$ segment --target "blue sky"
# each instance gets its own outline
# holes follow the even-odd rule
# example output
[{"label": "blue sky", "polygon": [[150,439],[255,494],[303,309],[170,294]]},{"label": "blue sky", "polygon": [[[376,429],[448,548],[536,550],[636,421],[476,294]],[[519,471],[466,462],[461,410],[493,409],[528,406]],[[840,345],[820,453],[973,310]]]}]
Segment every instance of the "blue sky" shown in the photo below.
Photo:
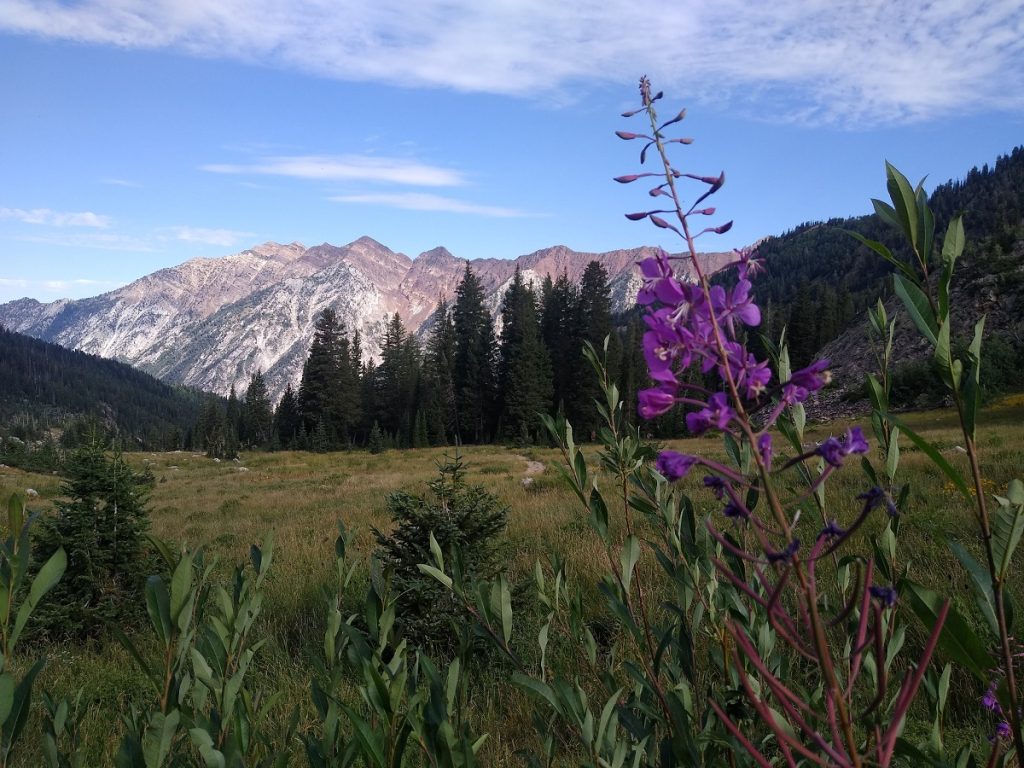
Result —
[{"label": "blue sky", "polygon": [[621,215],[647,206],[645,187],[617,185],[611,177],[638,170],[635,145],[617,140],[612,132],[643,127],[618,115],[636,105],[636,79],[645,72],[666,95],[664,114],[688,107],[680,132],[696,140],[674,156],[682,171],[727,175],[714,223],[735,219],[732,232],[700,243],[706,251],[737,247],[810,220],[870,212],[869,198],[884,194],[883,160],[889,159],[911,177],[942,183],[1024,143],[1024,13],[1019,2],[930,2],[804,0],[637,3],[623,0],[345,0],[46,0],[0,0],[0,301],[27,295],[43,300],[94,295],[192,257],[224,255],[267,240],[343,244],[365,234],[411,256],[441,244],[460,257],[513,257],[557,243],[592,252],[652,243],[679,249],[665,233]]}]

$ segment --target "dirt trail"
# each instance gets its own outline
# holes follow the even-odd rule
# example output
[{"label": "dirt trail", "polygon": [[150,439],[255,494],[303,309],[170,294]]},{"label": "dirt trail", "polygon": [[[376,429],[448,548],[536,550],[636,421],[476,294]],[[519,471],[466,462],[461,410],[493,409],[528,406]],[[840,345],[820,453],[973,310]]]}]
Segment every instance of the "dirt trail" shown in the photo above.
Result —
[{"label": "dirt trail", "polygon": [[517,455],[518,458],[526,462],[527,464],[524,475],[528,477],[545,472],[545,465],[543,462],[531,460],[527,457],[522,455]]}]

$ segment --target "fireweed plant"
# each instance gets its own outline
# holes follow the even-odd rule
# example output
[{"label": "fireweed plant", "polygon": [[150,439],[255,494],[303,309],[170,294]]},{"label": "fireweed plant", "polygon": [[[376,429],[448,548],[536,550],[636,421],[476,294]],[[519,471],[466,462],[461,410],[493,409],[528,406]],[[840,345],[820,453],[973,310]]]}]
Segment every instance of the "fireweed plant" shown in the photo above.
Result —
[{"label": "fireweed plant", "polygon": [[[707,528],[723,554],[746,564],[748,578],[723,557],[712,558],[719,574],[735,588],[746,609],[764,617],[776,638],[788,646],[801,666],[820,682],[817,690],[798,690],[765,660],[748,620],[726,619],[726,628],[733,642],[728,672],[738,680],[747,701],[775,738],[772,752],[756,744],[732,715],[713,699],[708,703],[723,724],[759,766],[768,766],[780,758],[788,765],[810,763],[842,766],[889,765],[894,757],[907,712],[921,685],[948,610],[948,600],[939,606],[932,630],[920,654],[895,685],[889,679],[891,659],[903,641],[892,614],[899,596],[894,585],[876,582],[875,558],[865,560],[858,583],[836,606],[823,594],[821,571],[874,512],[897,516],[898,508],[889,492],[876,483],[858,496],[860,512],[846,524],[826,519],[812,541],[801,540],[797,532],[800,515],[809,500],[820,499],[827,479],[853,457],[869,454],[869,443],[857,425],[807,451],[802,445],[803,403],[830,381],[827,359],[791,373],[783,353],[775,383],[768,360],[760,360],[743,344],[747,329],[759,326],[762,314],[753,299],[750,278],[762,265],[750,249],[736,251],[734,286],[711,285],[696,252],[695,240],[703,235],[725,233],[733,223],[698,228],[695,222],[716,212],[707,202],[723,185],[726,178],[678,171],[668,156],[671,144],[690,145],[690,138],[667,138],[665,130],[685,119],[685,109],[662,123],[655,108],[663,94],[653,94],[646,78],[640,82],[641,107],[623,115],[647,117],[649,133],[617,132],[620,139],[643,142],[641,165],[652,155],[658,170],[617,177],[621,184],[652,178],[656,183],[648,194],[664,207],[628,214],[629,220],[647,220],[682,237],[687,248],[683,256],[671,257],[662,251],[639,264],[645,281],[636,301],[646,308],[643,350],[654,386],[639,394],[639,414],[648,420],[683,406],[688,429],[694,436],[717,431],[741,458],[734,468],[700,456],[661,451],[656,468],[668,481],[680,481],[700,467],[703,483],[722,504],[720,514],[707,520]],[[796,495],[785,496],[779,477],[798,465],[808,484]],[[797,454],[783,463],[775,459],[774,440],[781,431]],[[678,280],[672,261],[685,260],[695,281]],[[699,185],[693,197],[684,201],[684,182]],[[694,367],[704,376],[695,384]]]}]

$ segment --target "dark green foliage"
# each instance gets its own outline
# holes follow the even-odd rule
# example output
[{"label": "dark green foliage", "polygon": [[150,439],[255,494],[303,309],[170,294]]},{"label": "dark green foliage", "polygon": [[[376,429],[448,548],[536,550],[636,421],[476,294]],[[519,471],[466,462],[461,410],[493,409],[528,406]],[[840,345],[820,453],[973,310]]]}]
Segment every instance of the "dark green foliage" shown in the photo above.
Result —
[{"label": "dark green foliage", "polygon": [[376,419],[384,431],[395,436],[399,448],[412,446],[416,406],[419,399],[420,359],[419,347],[414,337],[406,331],[399,315],[395,313],[389,322],[386,332],[379,365],[375,368],[373,386]]},{"label": "dark green foliage", "polygon": [[298,407],[298,400],[289,382],[274,414],[273,429],[278,447],[285,450],[299,448],[299,433],[301,426],[301,418]]},{"label": "dark green foliage", "polygon": [[214,458],[231,458],[235,455],[231,447],[237,448],[237,443],[229,426],[225,409],[220,399],[211,395],[206,400],[200,413],[196,424],[195,435],[196,448],[205,451],[207,456]]},{"label": "dark green foliage", "polygon": [[367,448],[371,454],[381,454],[386,448],[386,441],[385,436],[378,422],[374,421],[370,431],[367,444]]},{"label": "dark green foliage", "polygon": [[480,282],[467,263],[463,278],[457,288],[453,316],[455,340],[455,362],[453,374],[457,415],[457,440],[469,442],[485,442],[493,438],[497,413],[494,407],[497,392],[496,359],[497,348],[492,320],[483,303],[483,290]]},{"label": "dark green foliage", "polygon": [[153,562],[144,538],[149,524],[146,500],[154,478],[133,471],[119,452],[107,455],[98,443],[81,447],[69,456],[66,467],[67,477],[60,491],[69,500],[57,503],[57,515],[44,519],[34,546],[34,561],[44,562],[61,547],[67,554],[67,570],[64,578],[37,613],[37,626],[49,636],[81,637],[100,633],[109,621],[122,625],[137,620],[144,606],[141,596],[146,576],[152,572]]},{"label": "dark green foliage", "polygon": [[457,435],[454,378],[454,368],[456,352],[455,333],[451,313],[446,302],[440,301],[434,316],[435,322],[426,345],[421,379],[422,387],[422,408],[425,413],[429,444],[434,445],[445,445]]},{"label": "dark green foliage", "polygon": [[499,379],[502,430],[505,438],[529,443],[533,442],[540,429],[538,414],[548,412],[551,398],[551,364],[541,338],[537,317],[536,298],[531,288],[524,284],[518,266],[512,282],[503,297]]},{"label": "dark green foliage", "polygon": [[271,440],[273,415],[265,382],[261,371],[257,370],[252,376],[246,391],[242,407],[239,434],[240,443],[245,447],[260,448],[266,448]]},{"label": "dark green foliage", "polygon": [[[170,450],[181,448],[182,435],[194,424],[200,409],[203,394],[195,390],[169,385],[125,364],[76,351],[0,328],[0,433],[10,434],[30,443],[43,438],[53,428],[66,428],[83,417],[93,417],[111,437],[116,437],[123,449]],[[0,458],[3,463],[14,463],[4,458]]]},{"label": "dark green foliage", "polygon": [[438,466],[438,478],[429,483],[429,494],[421,496],[403,492],[392,493],[388,498],[387,506],[395,527],[389,535],[374,529],[381,564],[391,573],[392,590],[396,596],[396,615],[401,629],[410,642],[449,653],[453,649],[457,635],[451,623],[464,621],[465,615],[448,591],[434,579],[421,573],[418,566],[433,560],[430,550],[430,537],[432,533],[443,553],[455,552],[462,575],[468,580],[494,577],[498,568],[498,537],[505,528],[508,511],[495,496],[478,486],[470,486],[465,483],[463,461],[457,456]]},{"label": "dark green foliage", "polygon": [[354,366],[353,345],[346,334],[344,324],[329,307],[323,311],[316,321],[316,330],[303,371],[298,396],[298,406],[306,432],[312,436],[320,428],[322,439],[323,450],[333,450],[348,444],[361,417],[358,370]]}]

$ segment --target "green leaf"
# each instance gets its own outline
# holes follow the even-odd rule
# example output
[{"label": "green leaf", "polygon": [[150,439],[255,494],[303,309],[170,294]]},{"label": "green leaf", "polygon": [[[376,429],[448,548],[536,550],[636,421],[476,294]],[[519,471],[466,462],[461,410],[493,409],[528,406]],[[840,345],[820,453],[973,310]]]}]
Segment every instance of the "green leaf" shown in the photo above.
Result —
[{"label": "green leaf", "polygon": [[890,481],[894,480],[897,472],[900,457],[899,442],[899,427],[893,427],[890,433],[890,438],[886,460],[886,467],[887,475]]},{"label": "green leaf", "polygon": [[10,710],[0,730],[0,754],[9,754],[12,747],[17,741],[25,725],[29,713],[32,687],[35,679],[45,664],[45,659],[41,658],[30,668],[18,683],[10,699]]},{"label": "green leaf", "polygon": [[444,559],[442,550],[432,530],[429,535],[429,547],[435,562],[437,568],[443,571],[444,569]]},{"label": "green leaf", "polygon": [[441,583],[448,589],[452,589],[453,585],[453,580],[446,574],[435,567],[423,564],[418,564],[417,567],[421,572],[434,578]]},{"label": "green leaf", "polygon": [[513,617],[511,599],[511,593],[506,575],[503,573],[499,575],[498,587],[499,585],[500,608],[501,622],[504,640],[507,647],[511,639],[513,623]]},{"label": "green leaf", "polygon": [[890,413],[882,414],[885,418],[899,426],[902,433],[906,435],[916,447],[927,455],[944,473],[961,493],[969,504],[974,505],[974,499],[968,487],[959,472],[928,442],[911,429],[896,416]]},{"label": "green leaf", "polygon": [[919,221],[917,207],[917,199],[914,191],[906,177],[891,164],[886,162],[887,187],[892,201],[896,220],[916,252],[920,255],[919,240]]},{"label": "green leaf", "polygon": [[881,200],[872,198],[871,201],[876,215],[886,223],[895,228],[899,228],[899,223],[894,208],[888,203]]},{"label": "green leaf", "polygon": [[918,285],[900,275],[894,275],[894,289],[912,319],[919,330],[929,341],[934,346],[937,342],[938,326],[930,305],[926,296]]},{"label": "green leaf", "polygon": [[994,635],[998,636],[999,632],[998,622],[994,608],[995,604],[992,591],[991,576],[987,568],[980,563],[958,542],[952,541],[948,542],[950,549],[960,562],[970,577],[976,603]]},{"label": "green leaf", "polygon": [[625,592],[629,592],[634,570],[640,556],[640,547],[639,540],[634,536],[630,534],[625,541],[620,556],[620,562],[622,574],[623,587]]},{"label": "green leaf", "polygon": [[11,673],[0,673],[0,728],[4,725],[12,709],[15,686],[14,678]]},{"label": "green leaf", "polygon": [[563,709],[559,703],[552,688],[547,684],[518,672],[513,672],[512,679],[513,684],[523,690],[528,694],[546,701],[554,711],[560,714],[564,713]]},{"label": "green leaf", "polygon": [[602,539],[606,541],[608,536],[608,510],[602,496],[596,486],[592,490],[589,497],[588,503],[591,513],[589,520]]},{"label": "green leaf", "polygon": [[944,322],[949,318],[951,285],[956,259],[962,251],[964,246],[964,232],[961,217],[957,216],[949,224],[943,245],[942,254],[942,271],[938,286],[938,299],[940,315]]},{"label": "green leaf", "polygon": [[981,353],[984,328],[986,318],[983,316],[975,325],[974,337],[968,349],[969,374],[964,382],[963,390],[965,421],[965,428],[973,441],[976,436],[976,420],[980,399],[980,374],[982,354]]},{"label": "green leaf", "polygon": [[959,377],[954,375],[952,358],[950,348],[950,323],[946,322],[940,326],[935,342],[933,357],[945,382],[950,389],[955,392],[959,385]]},{"label": "green leaf", "polygon": [[[851,236],[869,248],[884,259],[912,281],[916,281],[916,275],[912,269],[902,261],[895,257],[887,247],[881,243],[867,238],[858,233],[851,230],[842,230],[847,234]],[[893,225],[898,226],[894,220]]]},{"label": "green leaf", "polygon": [[59,582],[66,568],[67,562],[67,557],[63,548],[59,548],[48,560],[36,575],[32,582],[28,597],[19,609],[14,626],[8,642],[8,649],[12,651],[31,614],[35,609],[43,596]]},{"label": "green leaf", "polygon": [[[986,646],[962,616],[951,606],[948,611],[946,619],[939,638],[939,648],[954,660],[959,663],[976,676],[979,681],[986,682],[995,663],[986,650]],[[939,612],[944,601],[940,594],[908,580],[904,584],[903,594],[907,595],[911,606],[915,613],[929,631],[933,629],[937,621]]]},{"label": "green leaf", "polygon": [[181,613],[186,604],[191,593],[193,570],[192,556],[183,554],[174,570],[171,581],[170,608],[170,615],[172,622],[177,623]]},{"label": "green leaf", "polygon": [[1000,508],[996,511],[992,531],[992,544],[993,556],[996,574],[1002,583],[1009,575],[1012,558],[1024,532],[1024,501],[1015,504],[1011,499],[1018,499],[1024,496],[1024,485],[1017,479],[1010,482],[1009,498],[1005,499],[1000,498]]},{"label": "green leaf", "polygon": [[355,728],[355,735],[362,749],[362,753],[367,766],[375,766],[379,768],[385,768],[386,762],[383,748],[379,736],[369,724],[353,710],[342,703],[341,707]]},{"label": "green leaf", "polygon": [[161,641],[165,646],[169,644],[172,636],[169,599],[165,586],[159,576],[152,575],[146,580],[145,593],[147,609],[151,622]]},{"label": "green leaf", "polygon": [[8,531],[11,536],[17,537],[21,531],[24,521],[24,507],[22,498],[16,493],[10,496],[8,503]]}]

